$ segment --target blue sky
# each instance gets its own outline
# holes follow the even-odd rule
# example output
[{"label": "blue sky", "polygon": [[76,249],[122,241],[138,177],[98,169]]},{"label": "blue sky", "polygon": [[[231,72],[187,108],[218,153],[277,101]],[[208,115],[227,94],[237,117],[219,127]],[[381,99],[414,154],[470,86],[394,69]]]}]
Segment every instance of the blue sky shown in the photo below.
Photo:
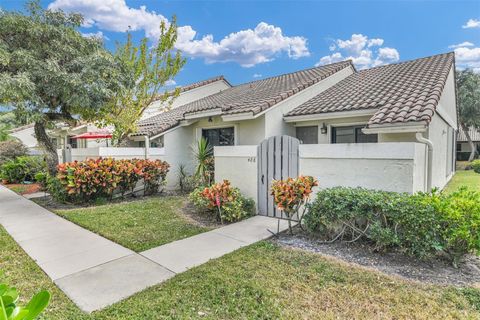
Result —
[{"label": "blue sky", "polygon": [[[88,23],[81,31],[85,34],[102,34],[108,48],[113,49],[116,41],[124,41],[125,31],[129,25],[137,39],[145,35],[154,41],[159,23],[162,19],[169,19],[176,14],[180,26],[178,46],[189,60],[175,81],[178,86],[222,74],[234,84],[250,81],[348,58],[352,58],[359,69],[456,50],[457,66],[461,68],[470,67],[480,72],[480,1],[175,1],[73,0],[42,1],[42,6],[84,13]],[[1,0],[0,5],[4,10],[21,9],[23,4],[16,0]]]}]

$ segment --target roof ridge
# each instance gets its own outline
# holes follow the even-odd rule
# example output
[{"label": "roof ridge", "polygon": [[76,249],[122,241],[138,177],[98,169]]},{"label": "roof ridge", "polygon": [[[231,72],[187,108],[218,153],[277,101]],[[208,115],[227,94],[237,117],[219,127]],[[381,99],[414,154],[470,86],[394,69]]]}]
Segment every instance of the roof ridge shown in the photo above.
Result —
[{"label": "roof ridge", "polygon": [[236,87],[254,83],[284,76],[286,76],[301,72],[308,71],[316,69],[319,69],[325,67],[349,62],[348,63],[356,70],[351,59],[346,59],[348,60],[344,60],[328,64],[316,66],[304,69],[302,69],[295,71],[280,74],[261,79],[255,80],[250,81],[233,86],[233,88]]},{"label": "roof ridge", "polygon": [[382,65],[360,70],[357,72],[360,73],[375,69],[384,68],[391,66],[405,64],[414,62],[418,61],[432,58],[444,55],[446,56],[451,55],[454,57],[454,52],[452,51],[444,53],[439,54],[413,59],[388,64]]}]

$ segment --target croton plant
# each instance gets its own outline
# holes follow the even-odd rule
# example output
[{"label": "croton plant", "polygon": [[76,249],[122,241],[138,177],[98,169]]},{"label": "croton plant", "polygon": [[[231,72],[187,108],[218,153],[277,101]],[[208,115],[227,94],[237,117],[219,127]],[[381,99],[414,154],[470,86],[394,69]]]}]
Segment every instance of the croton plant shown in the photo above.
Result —
[{"label": "croton plant", "polygon": [[116,160],[112,158],[100,158],[59,164],[57,177],[60,183],[63,187],[71,200],[80,200],[87,201],[99,197],[111,197],[117,189],[124,195],[128,191],[133,191],[138,181],[142,179],[144,180],[146,194],[152,194],[158,191],[159,186],[164,182],[169,169],[169,163],[159,160],[137,159],[131,159]]},{"label": "croton plant", "polygon": [[291,219],[297,215],[300,222],[303,216],[304,210],[300,216],[300,212],[301,208],[305,208],[305,205],[310,198],[313,187],[318,186],[318,182],[313,176],[300,176],[296,178],[289,178],[282,180],[273,180],[271,188],[271,195],[273,196],[276,207],[286,215],[288,221],[290,233],[292,233]]}]

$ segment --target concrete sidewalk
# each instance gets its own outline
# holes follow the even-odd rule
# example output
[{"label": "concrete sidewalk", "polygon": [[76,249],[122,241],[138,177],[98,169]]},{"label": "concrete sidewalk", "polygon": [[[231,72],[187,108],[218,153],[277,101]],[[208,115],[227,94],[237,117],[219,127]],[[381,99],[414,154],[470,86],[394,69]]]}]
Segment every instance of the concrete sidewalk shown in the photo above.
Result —
[{"label": "concrete sidewalk", "polygon": [[[6,188],[0,185],[0,222],[6,230],[23,249],[68,296],[84,311],[91,312],[106,307],[148,287],[161,283],[177,274],[250,244],[268,238],[272,235],[267,229],[277,232],[278,220],[262,216],[258,216],[211,231],[151,249],[138,254],[60,217]],[[287,230],[287,222],[281,219],[279,231]]]}]

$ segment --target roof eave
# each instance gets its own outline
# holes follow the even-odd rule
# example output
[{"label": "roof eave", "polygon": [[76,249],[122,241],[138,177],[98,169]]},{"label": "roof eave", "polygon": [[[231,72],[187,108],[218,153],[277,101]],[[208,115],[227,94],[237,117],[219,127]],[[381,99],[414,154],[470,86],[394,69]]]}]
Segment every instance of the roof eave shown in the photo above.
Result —
[{"label": "roof eave", "polygon": [[428,127],[428,123],[425,121],[420,121],[418,122],[395,123],[383,124],[372,124],[362,130],[363,133],[368,134],[393,133],[408,133],[425,132]]}]

